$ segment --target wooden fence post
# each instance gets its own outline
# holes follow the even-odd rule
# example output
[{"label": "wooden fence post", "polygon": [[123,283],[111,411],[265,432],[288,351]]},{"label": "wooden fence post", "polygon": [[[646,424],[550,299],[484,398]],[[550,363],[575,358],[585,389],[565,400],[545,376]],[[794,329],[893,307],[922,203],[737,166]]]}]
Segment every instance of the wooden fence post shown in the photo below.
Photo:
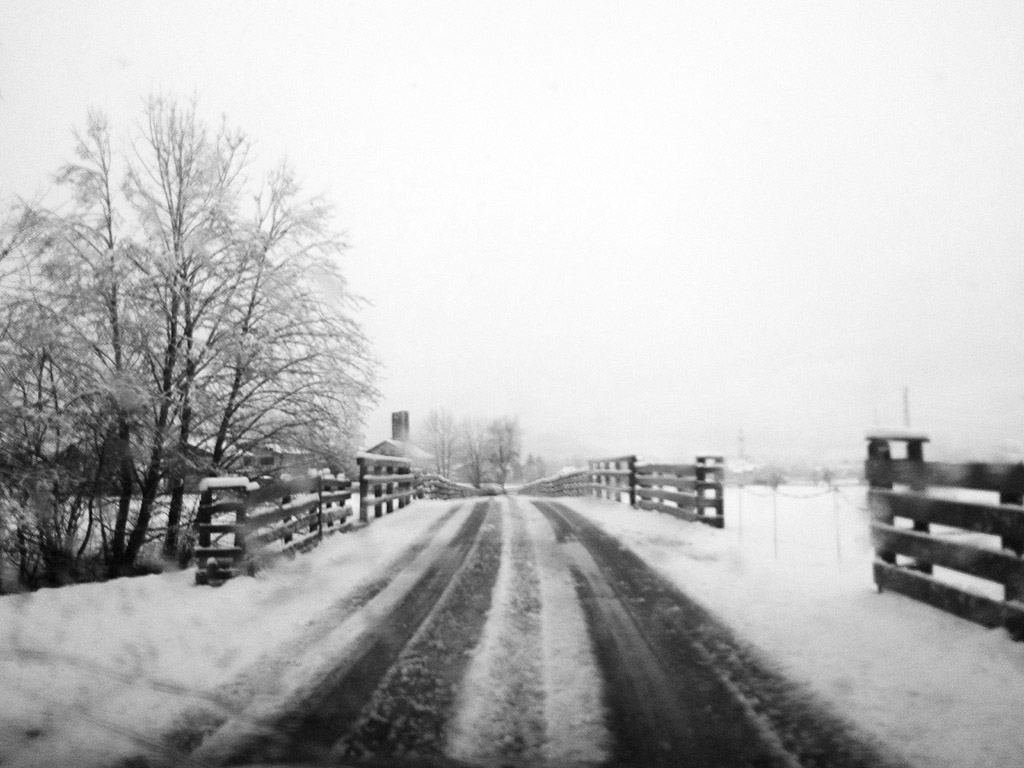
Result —
[{"label": "wooden fence post", "polygon": [[628,457],[628,468],[630,473],[628,478],[629,486],[629,503],[631,507],[635,507],[637,499],[637,479],[636,470],[637,458],[635,454]]},{"label": "wooden fence post", "polygon": [[208,489],[201,492],[199,507],[197,512],[196,525],[198,529],[198,546],[201,548],[207,548],[211,546],[211,534],[208,527],[212,521],[213,491]]},{"label": "wooden fence post", "polygon": [[[911,486],[912,490],[920,492],[925,490],[927,486],[924,476],[924,443],[928,439],[922,436],[917,436],[907,439],[907,446],[906,450],[908,462],[913,462],[921,465],[919,473],[915,475],[915,479]],[[930,525],[927,521],[913,521],[913,531],[925,533],[930,533]],[[933,567],[931,563],[923,562],[918,562],[915,567],[922,573],[933,574]]]},{"label": "wooden fence post", "polygon": [[318,540],[322,541],[324,534],[324,519],[323,511],[324,507],[323,498],[323,488],[324,484],[322,475],[318,475],[317,480],[317,497],[318,497],[316,526],[317,530],[317,536]]},{"label": "wooden fence post", "polygon": [[[396,484],[393,482],[388,482],[385,486],[384,491],[387,496],[389,496],[395,492]],[[394,510],[394,500],[388,499],[385,506],[385,510],[386,514],[391,514]],[[393,469],[389,467],[381,470],[389,473],[393,471]]]},{"label": "wooden fence post", "polygon": [[359,521],[366,524],[369,520],[367,509],[367,505],[369,484],[366,479],[367,471],[367,467],[366,460],[360,457],[357,460],[359,471],[359,492],[360,500]]},{"label": "wooden fence post", "polygon": [[703,455],[695,457],[695,491],[697,496],[698,506],[697,512],[703,515],[705,509],[712,509],[713,513],[711,517],[719,522],[719,527],[724,527],[724,460],[722,456],[714,455]]},{"label": "wooden fence post", "polygon": [[[866,470],[866,476],[869,486],[868,499],[873,519],[892,525],[895,517],[887,511],[883,512],[876,509],[877,505],[871,505],[871,489],[893,489],[893,477],[891,449],[888,440],[881,437],[875,437],[868,435]],[[875,555],[883,562],[890,565],[896,565],[896,554],[890,551],[878,550]],[[883,588],[878,584],[879,592]]]},{"label": "wooden fence post", "polygon": [[[1005,585],[1004,599],[1024,602],[1024,583],[1018,578],[1017,580],[1008,580]],[[1012,551],[1020,558],[1024,554],[1024,538],[1010,535],[1002,535],[1001,540],[1002,547]],[[1024,494],[1011,490],[1001,490],[999,497],[1000,504],[1020,506],[1024,503]]]}]

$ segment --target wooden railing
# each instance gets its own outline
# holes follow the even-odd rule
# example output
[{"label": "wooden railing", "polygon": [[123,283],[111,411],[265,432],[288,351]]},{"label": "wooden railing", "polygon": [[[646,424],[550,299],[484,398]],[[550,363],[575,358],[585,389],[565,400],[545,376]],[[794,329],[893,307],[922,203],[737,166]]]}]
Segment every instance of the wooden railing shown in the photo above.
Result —
[{"label": "wooden railing", "polygon": [[641,509],[664,512],[688,521],[698,522],[720,528],[724,527],[724,462],[721,456],[698,456],[694,464],[639,464],[634,455],[589,461],[589,469],[539,480],[523,485],[517,492],[524,495],[547,496],[579,496],[588,495],[620,501],[628,494],[628,503]]},{"label": "wooden railing", "polygon": [[262,486],[243,477],[207,478],[200,483],[201,498],[196,519],[197,543],[194,553],[197,565],[196,580],[199,584],[218,584],[241,572],[252,572],[263,562],[277,555],[304,551],[313,547],[326,536],[341,530],[352,511],[347,504],[352,494],[351,482],[343,477],[323,477],[317,476],[278,481]]},{"label": "wooden railing", "polygon": [[424,498],[448,500],[454,498],[465,498],[479,495],[479,491],[471,485],[455,482],[436,474],[417,475],[416,492],[416,498]]},{"label": "wooden railing", "polygon": [[410,504],[416,495],[416,477],[408,459],[365,453],[357,457],[359,472],[360,522],[368,522],[372,509],[374,517],[380,517],[384,514],[393,512],[396,507],[400,509]]},{"label": "wooden railing", "polygon": [[592,487],[590,470],[580,470],[536,480],[521,486],[517,489],[517,493],[521,495],[556,497],[576,497],[589,495]]},{"label": "wooden railing", "polygon": [[590,491],[598,498],[605,498],[621,502],[621,494],[625,493],[629,495],[629,505],[636,505],[636,476],[635,472],[636,455],[589,460]]},{"label": "wooden railing", "polygon": [[[924,462],[923,447],[928,438],[919,434],[876,432],[868,435],[867,477],[869,485],[869,506],[872,515],[871,532],[875,552],[874,579],[878,589],[899,592],[985,626],[1007,626],[1019,640],[1024,632],[1024,511],[1024,464],[954,463]],[[935,577],[935,567],[948,569],[1002,585],[1003,600],[992,599]],[[992,503],[929,495],[929,488],[954,488],[993,492]],[[894,458],[891,444],[906,444],[906,458]],[[990,546],[976,534],[992,535]]]},{"label": "wooden railing", "polygon": [[638,499],[636,506],[641,509],[663,512],[688,521],[702,523],[718,528],[724,528],[724,462],[722,456],[697,456],[695,463],[691,465],[675,464],[638,464],[635,469],[636,495]]}]

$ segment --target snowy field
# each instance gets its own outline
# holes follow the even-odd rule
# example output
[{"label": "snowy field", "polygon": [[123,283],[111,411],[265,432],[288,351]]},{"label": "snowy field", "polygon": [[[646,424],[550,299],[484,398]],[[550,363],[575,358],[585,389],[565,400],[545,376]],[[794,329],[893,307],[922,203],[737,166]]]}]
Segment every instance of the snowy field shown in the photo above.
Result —
[{"label": "snowy field", "polygon": [[[823,489],[791,487],[774,499],[767,488],[727,489],[724,531],[606,501],[571,499],[567,503],[616,536],[687,593],[705,604],[778,663],[789,676],[808,685],[860,726],[920,767],[1019,766],[1024,752],[1024,645],[1014,644],[1002,630],[986,630],[895,594],[877,594],[872,582],[863,488],[845,487],[836,495]],[[330,630],[330,617],[359,589],[398,563],[409,547],[429,536],[441,548],[453,535],[460,516],[445,520],[451,502],[420,502],[349,534],[334,536],[314,551],[249,578],[238,578],[217,589],[193,586],[193,571],[0,597],[0,766],[109,765],[145,746],[158,753],[168,747],[155,741],[189,712],[232,708],[239,679],[258,677],[260,691],[288,693],[288,680],[300,671],[311,676],[345,640]],[[518,578],[512,570],[499,576],[495,611],[507,609]],[[471,671],[471,684],[485,689],[498,670],[483,657]],[[301,668],[264,663],[304,644]],[[484,641],[500,651],[502,637],[491,632]],[[572,604],[568,594],[544,599]],[[465,721],[467,732],[481,723]]]}]

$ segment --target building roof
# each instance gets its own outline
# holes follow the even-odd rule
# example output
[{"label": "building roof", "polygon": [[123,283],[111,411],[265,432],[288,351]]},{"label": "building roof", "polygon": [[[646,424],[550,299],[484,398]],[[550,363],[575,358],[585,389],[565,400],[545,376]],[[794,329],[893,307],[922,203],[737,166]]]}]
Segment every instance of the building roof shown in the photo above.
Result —
[{"label": "building roof", "polygon": [[428,466],[433,462],[434,456],[428,452],[409,442],[392,439],[387,439],[366,450],[367,453],[404,457],[408,459],[417,465]]}]

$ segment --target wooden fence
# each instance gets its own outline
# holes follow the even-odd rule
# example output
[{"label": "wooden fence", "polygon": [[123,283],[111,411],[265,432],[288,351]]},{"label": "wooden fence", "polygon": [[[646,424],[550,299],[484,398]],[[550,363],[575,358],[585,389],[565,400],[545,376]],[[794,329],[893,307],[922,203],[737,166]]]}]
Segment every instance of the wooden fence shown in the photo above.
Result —
[{"label": "wooden fence", "polygon": [[481,491],[470,485],[454,482],[437,474],[430,473],[417,476],[417,498],[426,498],[446,500],[456,498],[464,498],[479,495]]},{"label": "wooden fence", "polygon": [[724,528],[724,461],[722,456],[697,456],[695,463],[691,465],[661,464],[637,464],[635,482],[638,508],[663,512],[685,520],[702,523],[718,528]]},{"label": "wooden fence", "polygon": [[589,469],[542,479],[522,486],[517,493],[525,495],[548,496],[581,496],[588,495],[620,501],[628,494],[628,504],[643,509],[664,512],[688,521],[698,522],[720,528],[724,527],[724,462],[721,456],[698,456],[693,465],[638,463],[635,456],[630,455],[589,461]]},{"label": "wooden fence", "polygon": [[576,497],[590,495],[592,487],[590,470],[578,470],[532,481],[519,487],[517,491],[519,495],[554,497]]},{"label": "wooden fence", "polygon": [[[926,436],[895,432],[877,432],[868,435],[867,477],[869,485],[869,506],[872,515],[871,532],[875,552],[874,579],[879,591],[888,589],[922,601],[988,627],[1007,626],[1017,639],[1024,637],[1024,506],[1024,464],[960,463],[925,462],[923,452]],[[935,577],[935,568],[944,568],[1002,585],[1003,600],[993,599]],[[934,487],[993,492],[992,503],[928,494]],[[893,457],[892,443],[905,445],[906,457]]]},{"label": "wooden fence", "polygon": [[636,457],[631,455],[589,461],[589,488],[592,494],[599,498],[621,501],[621,495],[626,492],[629,496],[629,502],[631,506],[636,504],[636,477],[635,473]]},{"label": "wooden fence", "polygon": [[392,513],[396,507],[400,509],[408,505],[417,495],[415,474],[408,459],[381,455],[364,453],[357,457],[359,472],[360,522],[368,522],[371,509],[375,518],[385,513]]},{"label": "wooden fence", "polygon": [[201,496],[195,525],[198,539],[194,554],[197,564],[196,582],[200,584],[217,584],[241,572],[253,572],[260,563],[277,555],[308,550],[328,535],[341,530],[352,511],[347,504],[352,494],[351,481],[340,477],[309,477],[273,482],[262,487],[244,477],[206,478],[200,485]]}]

